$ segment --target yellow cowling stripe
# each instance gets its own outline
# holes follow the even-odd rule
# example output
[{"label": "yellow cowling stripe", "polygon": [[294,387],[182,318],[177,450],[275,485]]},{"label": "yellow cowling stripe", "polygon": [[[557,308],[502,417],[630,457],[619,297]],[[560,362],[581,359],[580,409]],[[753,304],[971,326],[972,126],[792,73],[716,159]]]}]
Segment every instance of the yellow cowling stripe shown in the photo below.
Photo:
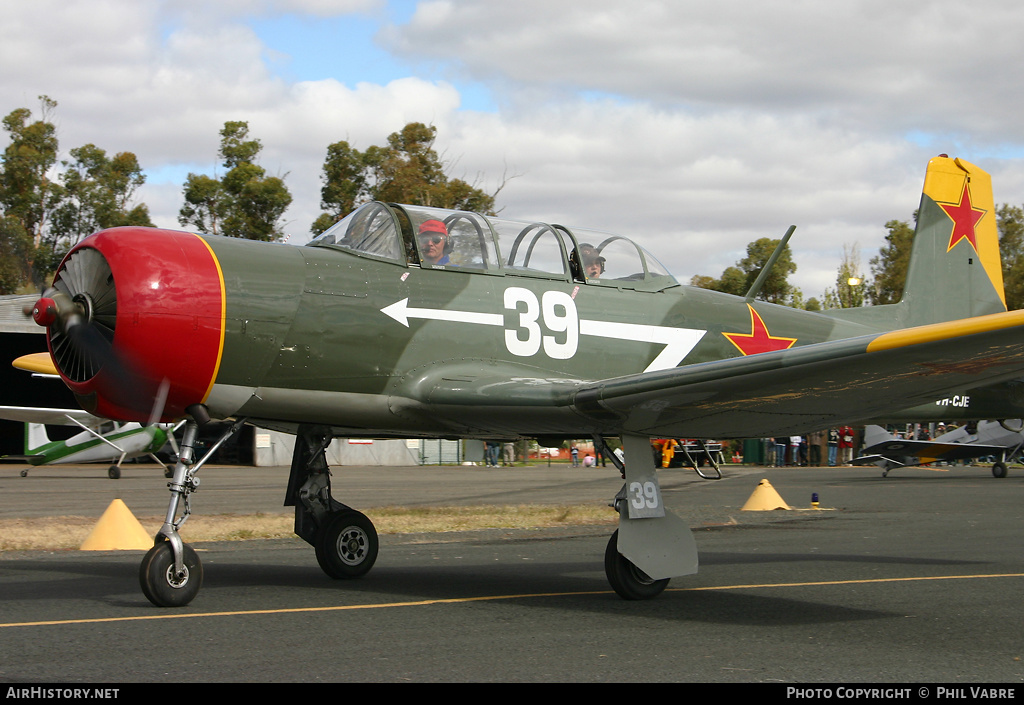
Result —
[{"label": "yellow cowling stripe", "polygon": [[942,157],[937,157],[930,160],[926,175],[923,193],[941,205],[959,204],[966,183],[968,187],[973,208],[986,211],[975,227],[978,257],[993,285],[1005,304],[1005,298],[995,208],[990,174],[965,160]]},{"label": "yellow cowling stripe", "polygon": [[203,244],[209,252],[217,272],[220,291],[221,310],[220,313],[220,331],[218,349],[215,367],[208,386],[202,398],[202,403],[206,402],[219,373],[219,369],[222,359],[224,348],[226,321],[226,291],[223,272],[218,259],[207,241],[200,235],[193,233]]}]

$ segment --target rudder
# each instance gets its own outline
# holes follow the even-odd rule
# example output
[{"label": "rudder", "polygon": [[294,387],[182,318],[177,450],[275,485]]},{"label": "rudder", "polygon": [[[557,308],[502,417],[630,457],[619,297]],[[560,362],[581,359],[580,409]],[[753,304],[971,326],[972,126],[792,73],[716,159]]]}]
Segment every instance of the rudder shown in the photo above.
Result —
[{"label": "rudder", "polygon": [[927,169],[902,298],[895,304],[829,310],[826,315],[889,330],[956,320],[1006,311],[1005,297],[995,209],[990,175],[978,167],[965,161],[941,155],[930,160]]},{"label": "rudder", "polygon": [[905,308],[902,325],[920,325],[1006,311],[996,216],[990,175],[979,167],[962,160],[940,156],[930,160],[926,174],[913,245],[901,306]]},{"label": "rudder", "polygon": [[51,442],[48,436],[45,425],[31,422],[25,422],[25,439],[24,437],[25,455],[31,455],[37,453],[45,446],[49,445]]}]

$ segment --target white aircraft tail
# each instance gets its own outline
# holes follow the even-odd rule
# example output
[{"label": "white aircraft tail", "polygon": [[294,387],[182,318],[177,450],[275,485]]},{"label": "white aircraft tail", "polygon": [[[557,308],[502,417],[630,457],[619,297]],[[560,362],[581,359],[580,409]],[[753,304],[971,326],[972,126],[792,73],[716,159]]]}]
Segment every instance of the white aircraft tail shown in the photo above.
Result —
[{"label": "white aircraft tail", "polygon": [[891,440],[895,437],[885,429],[880,426],[874,425],[869,425],[865,427],[864,442],[864,446],[869,448],[879,443]]},{"label": "white aircraft tail", "polygon": [[25,427],[25,455],[33,455],[42,447],[51,443],[44,424],[26,422]]}]

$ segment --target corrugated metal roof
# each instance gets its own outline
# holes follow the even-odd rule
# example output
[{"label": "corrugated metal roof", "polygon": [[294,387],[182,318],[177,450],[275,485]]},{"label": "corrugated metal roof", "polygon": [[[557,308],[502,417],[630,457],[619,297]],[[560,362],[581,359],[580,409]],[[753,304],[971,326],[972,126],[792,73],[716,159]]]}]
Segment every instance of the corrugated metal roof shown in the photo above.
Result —
[{"label": "corrugated metal roof", "polygon": [[38,299],[39,295],[6,295],[0,297],[0,332],[45,334],[45,329],[35,323],[31,318],[24,315],[24,307],[33,305]]}]

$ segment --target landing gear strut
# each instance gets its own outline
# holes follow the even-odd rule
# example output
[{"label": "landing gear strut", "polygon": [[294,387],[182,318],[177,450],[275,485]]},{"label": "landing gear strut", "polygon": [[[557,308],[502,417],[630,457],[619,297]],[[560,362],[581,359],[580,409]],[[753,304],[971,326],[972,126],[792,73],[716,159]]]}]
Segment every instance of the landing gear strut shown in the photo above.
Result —
[{"label": "landing gear strut", "polygon": [[619,513],[619,527],[610,538],[605,551],[605,572],[610,585],[619,596],[628,600],[653,599],[668,586],[670,577],[691,574],[697,571],[697,550],[691,531],[683,521],[665,509],[648,438],[624,433],[622,440],[628,462],[624,464],[613,454],[608,453],[603,438],[595,436],[595,445],[621,472],[626,482],[611,504]]},{"label": "landing gear strut", "polygon": [[150,602],[159,607],[177,607],[189,604],[197,595],[202,583],[203,571],[199,558],[195,551],[181,540],[178,530],[191,514],[189,495],[199,487],[199,479],[194,476],[216,450],[244,424],[245,418],[237,420],[206,453],[201,460],[193,464],[193,451],[199,425],[195,417],[206,418],[205,410],[195,409],[192,417],[186,424],[183,438],[172,478],[168,485],[171,495],[165,521],[155,538],[155,545],[146,554],[139,568],[140,587]]},{"label": "landing gear strut", "polygon": [[326,448],[333,439],[328,428],[303,426],[297,430],[285,506],[295,506],[295,533],[313,546],[318,563],[327,576],[337,579],[350,579],[362,577],[372,568],[378,555],[379,545],[377,532],[372,522],[363,514],[333,499],[331,495],[330,471],[326,459]]}]

